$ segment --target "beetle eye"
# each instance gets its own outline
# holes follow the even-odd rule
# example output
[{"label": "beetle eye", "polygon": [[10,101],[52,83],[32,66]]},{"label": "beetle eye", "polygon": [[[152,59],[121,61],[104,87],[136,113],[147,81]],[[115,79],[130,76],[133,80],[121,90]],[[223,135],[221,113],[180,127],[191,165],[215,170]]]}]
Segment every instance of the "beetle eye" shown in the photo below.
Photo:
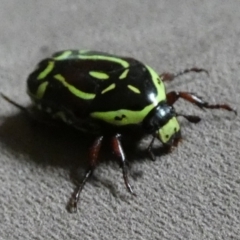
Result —
[{"label": "beetle eye", "polygon": [[158,130],[157,134],[160,141],[165,144],[170,143],[170,142],[174,137],[180,130],[180,126],[176,117],[173,117],[163,126]]}]

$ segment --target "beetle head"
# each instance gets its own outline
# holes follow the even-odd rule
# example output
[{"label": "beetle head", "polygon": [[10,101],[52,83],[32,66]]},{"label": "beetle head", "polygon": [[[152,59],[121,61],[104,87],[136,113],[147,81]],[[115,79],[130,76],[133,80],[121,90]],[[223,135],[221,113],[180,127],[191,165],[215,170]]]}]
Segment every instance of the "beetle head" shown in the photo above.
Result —
[{"label": "beetle head", "polygon": [[155,134],[158,139],[164,144],[167,144],[172,145],[175,139],[179,137],[180,133],[180,126],[178,121],[176,117],[177,115],[173,107],[169,105],[165,102],[160,102],[146,117],[144,120],[143,125],[146,130],[150,133]]}]

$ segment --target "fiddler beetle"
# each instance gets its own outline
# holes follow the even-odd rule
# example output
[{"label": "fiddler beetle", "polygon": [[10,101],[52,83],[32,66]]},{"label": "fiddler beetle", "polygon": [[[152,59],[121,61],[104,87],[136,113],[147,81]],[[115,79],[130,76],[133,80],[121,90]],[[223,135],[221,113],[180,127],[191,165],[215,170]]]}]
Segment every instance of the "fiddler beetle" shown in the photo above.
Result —
[{"label": "fiddler beetle", "polygon": [[[43,60],[39,63],[37,67],[29,76],[27,80],[27,92],[33,103],[33,108],[37,111],[46,113],[53,118],[61,121],[86,134],[91,134],[95,136],[95,140],[90,150],[89,166],[81,183],[79,184],[74,192],[70,202],[70,207],[72,211],[76,211],[80,193],[86,182],[93,173],[99,161],[98,157],[102,143],[106,137],[110,140],[113,152],[119,161],[123,174],[123,178],[127,189],[130,193],[134,194],[133,190],[128,179],[128,173],[127,162],[121,142],[121,136],[124,134],[134,134],[134,132],[142,132],[143,134],[149,134],[153,136],[151,143],[147,149],[152,159],[156,159],[151,148],[156,137],[164,146],[170,146],[176,145],[181,138],[180,125],[178,119],[179,116],[183,117],[190,122],[195,123],[199,122],[201,118],[197,116],[180,114],[176,112],[173,106],[176,101],[181,98],[201,108],[216,109],[221,109],[236,112],[228,104],[210,104],[195,94],[188,92],[171,91],[167,93],[165,87],[165,82],[170,81],[181,75],[190,72],[208,72],[200,68],[195,68],[187,69],[176,74],[164,73],[159,75],[150,67],[133,58],[118,56],[95,51],[66,50],[56,53],[50,57]],[[5,99],[31,116],[32,111],[18,104],[2,94]]]}]

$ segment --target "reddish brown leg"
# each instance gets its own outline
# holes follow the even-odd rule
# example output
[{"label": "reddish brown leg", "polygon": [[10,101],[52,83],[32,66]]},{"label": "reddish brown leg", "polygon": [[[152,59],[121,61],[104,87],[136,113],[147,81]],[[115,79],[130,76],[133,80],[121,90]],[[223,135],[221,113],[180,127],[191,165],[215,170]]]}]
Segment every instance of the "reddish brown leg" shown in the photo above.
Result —
[{"label": "reddish brown leg", "polygon": [[173,105],[179,98],[181,98],[196,105],[197,106],[202,109],[206,108],[211,109],[223,109],[228,111],[232,111],[236,114],[238,113],[228,105],[226,104],[217,104],[213,105],[206,102],[196,95],[192,93],[186,92],[180,92],[172,91],[167,94],[167,101],[169,105]]},{"label": "reddish brown leg", "polygon": [[77,202],[78,204],[80,194],[84,186],[89,178],[93,173],[94,169],[95,169],[98,162],[98,157],[101,146],[103,140],[103,136],[101,136],[97,138],[94,143],[90,150],[90,165],[88,169],[85,174],[85,176],[83,180],[77,187],[74,192],[70,201],[69,207],[71,212],[76,212],[77,210]]},{"label": "reddish brown leg", "polygon": [[120,134],[116,134],[112,139],[111,141],[114,153],[119,160],[120,161],[120,165],[122,169],[124,182],[128,191],[132,194],[135,195],[129,182],[128,177],[126,161],[126,158],[121,144],[120,139],[121,135]]},{"label": "reddish brown leg", "polygon": [[162,77],[162,81],[171,81],[180,76],[190,72],[204,72],[208,75],[209,75],[208,71],[204,69],[193,67],[195,68],[186,69],[175,74],[170,74],[172,73],[165,72],[159,75]]}]

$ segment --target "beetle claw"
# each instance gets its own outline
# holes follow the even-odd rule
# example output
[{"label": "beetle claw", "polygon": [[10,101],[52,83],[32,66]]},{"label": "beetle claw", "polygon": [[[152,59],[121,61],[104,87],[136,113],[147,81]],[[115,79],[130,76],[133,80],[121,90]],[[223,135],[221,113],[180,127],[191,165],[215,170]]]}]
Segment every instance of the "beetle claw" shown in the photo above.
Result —
[{"label": "beetle claw", "polygon": [[67,207],[67,210],[71,213],[76,213],[77,211],[77,203],[76,199],[71,198],[69,203]]}]

